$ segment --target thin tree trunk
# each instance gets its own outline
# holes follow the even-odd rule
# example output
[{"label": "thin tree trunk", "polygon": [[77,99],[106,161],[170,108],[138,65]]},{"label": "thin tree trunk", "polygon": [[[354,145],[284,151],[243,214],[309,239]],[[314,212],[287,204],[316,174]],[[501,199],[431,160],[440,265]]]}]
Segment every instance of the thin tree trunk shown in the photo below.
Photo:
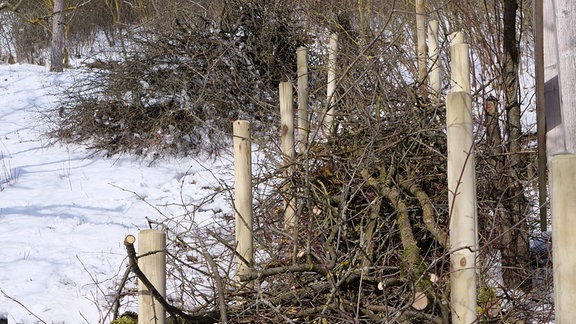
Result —
[{"label": "thin tree trunk", "polygon": [[422,89],[426,89],[427,85],[427,69],[426,58],[427,54],[426,37],[425,12],[425,7],[424,0],[416,0],[416,14],[417,36],[417,47],[418,67],[419,81],[421,85]]},{"label": "thin tree trunk", "polygon": [[547,196],[547,168],[546,125],[545,92],[544,60],[543,5],[543,1],[535,1],[534,8],[534,13],[535,17],[534,22],[535,46],[535,73],[536,95],[537,127],[538,159],[538,187],[540,223],[540,228],[543,232],[547,231],[547,210],[546,206]]},{"label": "thin tree trunk", "polygon": [[528,226],[525,216],[527,204],[522,183],[524,165],[520,156],[522,134],[520,105],[518,99],[518,84],[519,52],[516,34],[516,12],[518,8],[517,0],[504,0],[504,8],[503,23],[504,31],[503,40],[504,58],[503,73],[505,90],[507,131],[507,146],[509,157],[508,181],[503,183],[509,199],[503,201],[507,214],[502,220],[502,242],[501,247],[504,284],[511,288],[521,288],[526,289],[530,287],[529,272],[530,261],[529,256]]},{"label": "thin tree trunk", "polygon": [[51,60],[51,64],[50,71],[55,72],[62,72],[64,67],[63,57],[64,49],[64,12],[63,14],[64,6],[64,0],[54,0],[54,11],[52,19],[52,39]]}]

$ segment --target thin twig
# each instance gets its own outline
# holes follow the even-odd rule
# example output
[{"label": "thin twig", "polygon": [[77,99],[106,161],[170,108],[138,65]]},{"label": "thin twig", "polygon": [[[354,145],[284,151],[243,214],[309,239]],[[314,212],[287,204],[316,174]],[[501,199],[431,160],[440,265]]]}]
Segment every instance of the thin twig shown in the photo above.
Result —
[{"label": "thin twig", "polygon": [[46,322],[36,315],[28,308],[21,302],[14,298],[8,295],[1,289],[0,290],[0,291],[3,295],[6,298],[16,303],[22,307],[27,311],[29,312],[29,314],[36,318],[36,319],[42,323],[47,324],[47,322]]}]

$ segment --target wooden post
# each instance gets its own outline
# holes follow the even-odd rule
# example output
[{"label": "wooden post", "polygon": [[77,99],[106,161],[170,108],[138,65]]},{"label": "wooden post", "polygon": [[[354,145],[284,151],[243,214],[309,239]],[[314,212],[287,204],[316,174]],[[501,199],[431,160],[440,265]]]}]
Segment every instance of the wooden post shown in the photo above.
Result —
[{"label": "wooden post", "polygon": [[464,41],[464,34],[461,32],[456,32],[451,34],[450,48],[451,62],[451,91],[456,92],[461,91],[470,93],[470,64],[468,46]]},{"label": "wooden post", "polygon": [[327,105],[328,103],[326,114],[324,120],[325,136],[330,138],[333,134],[334,120],[334,113],[336,100],[335,96],[336,84],[336,71],[337,61],[338,39],[338,34],[331,34],[330,39],[329,57],[328,64],[328,68],[327,75],[328,73],[327,88]]},{"label": "wooden post", "polygon": [[[289,179],[293,170],[292,165],[294,162],[295,153],[294,140],[294,121],[292,84],[289,82],[280,82],[279,87],[281,122],[281,142],[283,162],[286,178]],[[284,187],[285,202],[284,209],[284,224],[286,229],[295,228],[297,220],[296,219],[296,201],[291,190],[290,181],[287,181]]]},{"label": "wooden post", "polygon": [[567,152],[576,154],[576,94],[573,87],[576,83],[576,53],[575,49],[576,39],[576,24],[573,23],[576,19],[576,3],[572,0],[554,0],[556,29],[558,74],[559,79],[560,91],[561,117],[564,130],[564,138]]},{"label": "wooden post", "polygon": [[472,103],[469,87],[470,64],[468,57],[468,46],[462,42],[461,34],[457,34],[453,39],[451,48],[452,60],[452,92],[447,96],[446,105],[448,152],[448,189],[449,195],[450,227],[451,273],[451,306],[453,323],[473,323],[477,320],[476,307],[476,262],[477,240],[477,218],[475,180],[475,164],[473,146]]},{"label": "wooden post", "polygon": [[564,137],[564,129],[562,121],[560,102],[560,92],[558,76],[557,55],[557,44],[553,0],[543,0],[543,35],[544,57],[544,90],[546,110],[546,142],[547,154],[549,158],[553,155],[566,152],[566,147]]},{"label": "wooden post", "polygon": [[426,59],[427,55],[426,44],[426,34],[425,15],[425,11],[424,0],[416,0],[415,6],[416,12],[416,18],[417,49],[418,67],[419,81],[422,86],[421,88],[426,88],[427,68]]},{"label": "wooden post", "polygon": [[438,61],[439,57],[438,42],[438,31],[439,25],[437,20],[432,20],[429,22],[428,35],[428,43],[430,59],[429,76],[429,84],[433,99],[436,104],[439,102],[439,98],[441,87],[440,75],[440,71]]},{"label": "wooden post", "polygon": [[297,83],[298,99],[298,135],[297,139],[298,147],[298,151],[301,155],[307,149],[309,132],[308,99],[309,96],[308,91],[308,75],[307,54],[307,50],[304,46],[297,49],[297,71],[298,79]]},{"label": "wooden post", "polygon": [[[141,231],[138,236],[138,266],[154,287],[163,297],[166,297],[166,255],[165,251],[166,245],[166,236],[164,232],[150,229]],[[161,304],[155,300],[143,283],[139,279],[138,283],[139,299],[139,309],[138,324],[164,324],[166,319],[165,310]]]},{"label": "wooden post", "polygon": [[252,266],[253,256],[253,225],[252,202],[251,158],[250,123],[244,120],[238,120],[233,123],[234,147],[235,204],[234,202],[235,212],[236,246],[237,258],[237,276],[247,274]]},{"label": "wooden post", "polygon": [[576,236],[574,232],[574,222],[576,218],[576,154],[564,154],[553,156],[551,162],[551,200],[552,222],[553,257],[554,262],[553,267],[555,315],[555,322],[559,324],[572,323],[576,317],[576,277],[574,273],[576,266],[576,258],[573,257],[576,250]]}]

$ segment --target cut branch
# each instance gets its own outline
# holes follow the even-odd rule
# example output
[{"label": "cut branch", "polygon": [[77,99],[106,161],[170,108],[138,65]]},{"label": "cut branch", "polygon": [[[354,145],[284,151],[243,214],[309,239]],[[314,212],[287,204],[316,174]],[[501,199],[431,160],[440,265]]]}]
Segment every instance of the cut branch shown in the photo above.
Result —
[{"label": "cut branch", "polygon": [[407,190],[418,199],[422,209],[422,213],[424,224],[426,228],[435,239],[438,242],[444,247],[446,248],[448,241],[448,236],[445,229],[441,228],[436,220],[436,214],[434,210],[434,207],[429,197],[425,191],[421,187],[416,184],[412,183],[410,184],[404,183],[405,190]]},{"label": "cut branch", "polygon": [[400,197],[399,191],[395,188],[390,186],[382,187],[382,194],[393,204],[395,204],[396,208],[397,218],[396,217],[404,252],[404,260],[407,264],[408,270],[417,271],[422,260],[420,254],[419,248],[418,246],[412,230],[412,226],[410,222],[408,208],[405,202]]}]

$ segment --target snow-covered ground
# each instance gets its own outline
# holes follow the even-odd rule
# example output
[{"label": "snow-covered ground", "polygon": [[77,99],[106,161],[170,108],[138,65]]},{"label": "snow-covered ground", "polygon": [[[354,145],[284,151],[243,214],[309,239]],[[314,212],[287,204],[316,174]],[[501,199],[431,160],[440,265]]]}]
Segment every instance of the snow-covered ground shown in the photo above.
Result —
[{"label": "snow-covered ground", "polygon": [[[230,182],[232,177],[232,165],[229,158],[205,159],[182,158],[156,162],[151,166],[137,158],[126,156],[111,158],[94,156],[85,147],[55,143],[41,134],[47,129],[41,113],[55,106],[58,94],[83,74],[77,70],[51,74],[43,67],[28,65],[0,65],[0,315],[4,315],[10,323],[94,323],[109,322],[109,318],[104,318],[106,306],[114,292],[116,282],[125,270],[125,253],[123,241],[126,234],[137,234],[139,230],[149,228],[146,218],[163,221],[166,215],[179,215],[183,213],[182,203],[192,206],[201,202],[220,181]],[[197,209],[194,218],[197,223],[209,222],[213,214],[210,208]],[[228,210],[230,204],[220,195],[209,205]]]}]

